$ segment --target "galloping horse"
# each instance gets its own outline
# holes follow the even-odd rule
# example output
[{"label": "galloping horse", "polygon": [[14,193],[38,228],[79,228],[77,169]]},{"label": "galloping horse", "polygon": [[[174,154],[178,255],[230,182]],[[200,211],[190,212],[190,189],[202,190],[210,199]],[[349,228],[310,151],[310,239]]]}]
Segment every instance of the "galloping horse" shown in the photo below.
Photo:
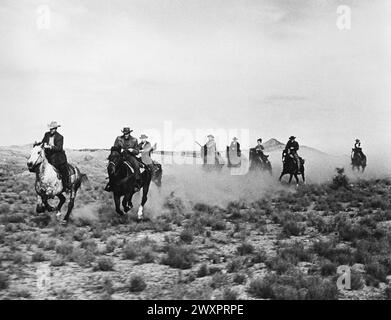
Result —
[{"label": "galloping horse", "polygon": [[[66,197],[62,194],[66,191],[60,178],[58,172],[48,161],[46,157],[44,148],[42,147],[42,143],[35,143],[34,145],[27,163],[28,168],[30,172],[35,172],[36,176],[35,189],[38,196],[38,200],[39,202],[36,207],[36,211],[37,213],[57,211],[59,216],[62,207],[66,200]],[[61,223],[66,224],[67,223],[71,212],[74,206],[74,202],[76,194],[82,183],[89,181],[86,175],[81,173],[79,169],[74,165],[68,164],[71,173],[70,180],[70,198],[67,211]],[[49,205],[48,200],[57,196],[59,200],[59,204],[55,208]]]},{"label": "galloping horse", "polygon": [[279,182],[285,174],[290,174],[289,183],[290,185],[293,175],[295,178],[298,186],[299,182],[298,175],[300,174],[302,177],[304,183],[305,183],[304,166],[304,159],[300,158],[300,170],[298,170],[298,167],[293,157],[290,156],[284,152],[283,153],[283,170],[279,178]]},{"label": "galloping horse", "polygon": [[250,148],[249,154],[250,166],[249,170],[253,170],[258,169],[264,171],[268,171],[271,175],[272,173],[272,168],[271,163],[268,158],[269,157],[268,155],[264,155],[264,159],[262,159],[261,155],[257,153],[256,149],[254,148]]},{"label": "galloping horse", "polygon": [[365,156],[362,152],[362,156],[354,149],[352,149],[351,160],[351,164],[353,172],[355,168],[359,171],[360,171],[360,167],[362,168],[362,172],[364,172],[365,169],[367,164],[367,160],[366,155]]},{"label": "galloping horse", "polygon": [[[134,174],[134,170],[128,162],[124,160],[122,155],[117,149],[113,147],[108,158],[109,162],[107,169],[110,183],[114,197],[116,212],[121,215],[125,215],[124,214],[120,207],[120,200],[123,195],[122,205],[125,212],[127,212],[133,207],[132,200],[136,183]],[[144,169],[141,173],[142,190],[143,190],[141,203],[138,212],[138,218],[141,219],[143,215],[143,208],[147,200],[147,196],[152,178],[149,170]]]}]

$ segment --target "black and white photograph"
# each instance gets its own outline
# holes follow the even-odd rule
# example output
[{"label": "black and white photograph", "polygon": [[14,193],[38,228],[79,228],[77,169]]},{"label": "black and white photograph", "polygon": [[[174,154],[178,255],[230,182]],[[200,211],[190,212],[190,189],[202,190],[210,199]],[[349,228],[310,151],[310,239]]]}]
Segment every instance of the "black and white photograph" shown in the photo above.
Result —
[{"label": "black and white photograph", "polygon": [[[189,316],[234,315],[241,320],[246,313],[245,302],[267,300],[391,300],[391,1],[381,0],[0,0],[0,300],[128,300],[149,301],[141,311],[145,317],[185,318]],[[181,307],[181,301],[192,301],[192,308]],[[158,303],[162,301],[179,301],[169,306]]]}]

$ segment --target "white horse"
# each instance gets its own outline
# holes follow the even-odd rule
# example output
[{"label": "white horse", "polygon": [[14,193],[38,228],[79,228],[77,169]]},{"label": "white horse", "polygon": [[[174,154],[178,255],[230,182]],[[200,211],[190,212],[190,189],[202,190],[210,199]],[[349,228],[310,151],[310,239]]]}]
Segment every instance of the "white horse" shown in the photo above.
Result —
[{"label": "white horse", "polygon": [[[36,176],[35,189],[38,196],[38,203],[36,209],[37,213],[45,212],[46,210],[50,212],[57,211],[59,216],[61,216],[60,210],[67,198],[62,194],[66,191],[60,178],[59,173],[48,161],[45,154],[45,151],[41,143],[35,143],[34,145],[27,163],[28,168],[30,172],[35,172]],[[82,183],[89,181],[86,175],[81,173],[79,169],[74,165],[68,164],[70,171],[72,172],[70,178],[70,199],[67,212],[62,220],[62,224],[66,224],[68,222],[69,216],[74,206],[74,202],[76,194]],[[56,208],[49,205],[48,200],[57,196],[59,200],[59,202]]]}]

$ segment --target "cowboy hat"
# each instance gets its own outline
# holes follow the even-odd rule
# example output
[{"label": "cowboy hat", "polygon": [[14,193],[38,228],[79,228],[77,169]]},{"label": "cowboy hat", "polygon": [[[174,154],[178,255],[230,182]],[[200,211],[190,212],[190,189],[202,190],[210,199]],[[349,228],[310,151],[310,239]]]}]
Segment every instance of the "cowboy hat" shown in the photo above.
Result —
[{"label": "cowboy hat", "polygon": [[210,138],[208,137],[213,138],[215,137],[211,134],[210,133],[207,137]]},{"label": "cowboy hat", "polygon": [[62,125],[57,124],[57,122],[55,121],[53,121],[49,124],[48,125],[49,129],[52,130],[50,129],[55,129],[61,126]]},{"label": "cowboy hat", "polygon": [[232,141],[233,140],[235,141],[239,139],[237,137],[233,137]]},{"label": "cowboy hat", "polygon": [[124,127],[122,131],[122,133],[126,134],[130,134],[133,130],[129,130],[131,129],[128,127]]},{"label": "cowboy hat", "polygon": [[361,141],[359,139],[355,139],[356,143],[357,142]]},{"label": "cowboy hat", "polygon": [[289,140],[295,139],[296,137],[295,136],[291,136],[290,135]]},{"label": "cowboy hat", "polygon": [[149,137],[147,135],[143,134],[141,134],[140,139],[146,139]]}]

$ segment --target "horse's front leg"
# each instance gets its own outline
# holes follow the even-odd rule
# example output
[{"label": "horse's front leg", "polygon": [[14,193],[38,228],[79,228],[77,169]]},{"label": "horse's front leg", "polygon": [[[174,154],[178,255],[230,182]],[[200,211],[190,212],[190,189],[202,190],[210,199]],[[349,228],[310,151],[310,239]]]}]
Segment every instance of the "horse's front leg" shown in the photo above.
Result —
[{"label": "horse's front leg", "polygon": [[279,178],[280,183],[281,181],[281,180],[285,173],[283,172],[282,172]]},{"label": "horse's front leg", "polygon": [[288,183],[290,184],[292,180],[293,176],[293,174],[290,174],[289,182]]},{"label": "horse's front leg", "polygon": [[43,202],[43,197],[41,196],[37,196],[37,202],[36,209],[36,213],[41,213],[45,212],[46,208]]},{"label": "horse's front leg", "polygon": [[59,202],[57,206],[56,210],[60,212],[62,207],[64,204],[66,200],[66,198],[62,193],[56,196],[59,198]]},{"label": "horse's front leg", "polygon": [[128,212],[130,209],[129,205],[128,207],[129,197],[130,199],[130,194],[128,193],[129,194],[125,194],[122,201],[122,205],[125,212]]},{"label": "horse's front leg", "polygon": [[69,217],[71,213],[74,206],[75,196],[76,198],[76,192],[75,190],[71,190],[70,194],[70,198],[66,214],[62,222],[64,224],[68,223]]},{"label": "horse's front leg", "polygon": [[296,186],[299,186],[299,179],[297,174],[294,174],[294,175],[296,182]]},{"label": "horse's front leg", "polygon": [[150,184],[150,180],[149,182],[143,185],[143,191],[141,204],[138,210],[138,219],[142,219],[143,215],[143,210],[144,206],[147,201],[147,197],[149,189]]},{"label": "horse's front leg", "polygon": [[119,195],[115,193],[114,194],[114,200],[116,212],[121,215],[124,215],[124,212],[121,210],[120,205],[120,195]]},{"label": "horse's front leg", "polygon": [[305,185],[305,176],[304,171],[301,175],[302,177],[303,182]]},{"label": "horse's front leg", "polygon": [[134,194],[132,191],[129,195],[128,204],[127,204],[130,209],[134,208],[133,207],[132,200],[132,198]]},{"label": "horse's front leg", "polygon": [[43,198],[42,196],[42,201],[44,205],[46,210],[49,212],[51,212],[55,211],[55,208],[51,206],[48,202],[48,198],[44,196]]}]

